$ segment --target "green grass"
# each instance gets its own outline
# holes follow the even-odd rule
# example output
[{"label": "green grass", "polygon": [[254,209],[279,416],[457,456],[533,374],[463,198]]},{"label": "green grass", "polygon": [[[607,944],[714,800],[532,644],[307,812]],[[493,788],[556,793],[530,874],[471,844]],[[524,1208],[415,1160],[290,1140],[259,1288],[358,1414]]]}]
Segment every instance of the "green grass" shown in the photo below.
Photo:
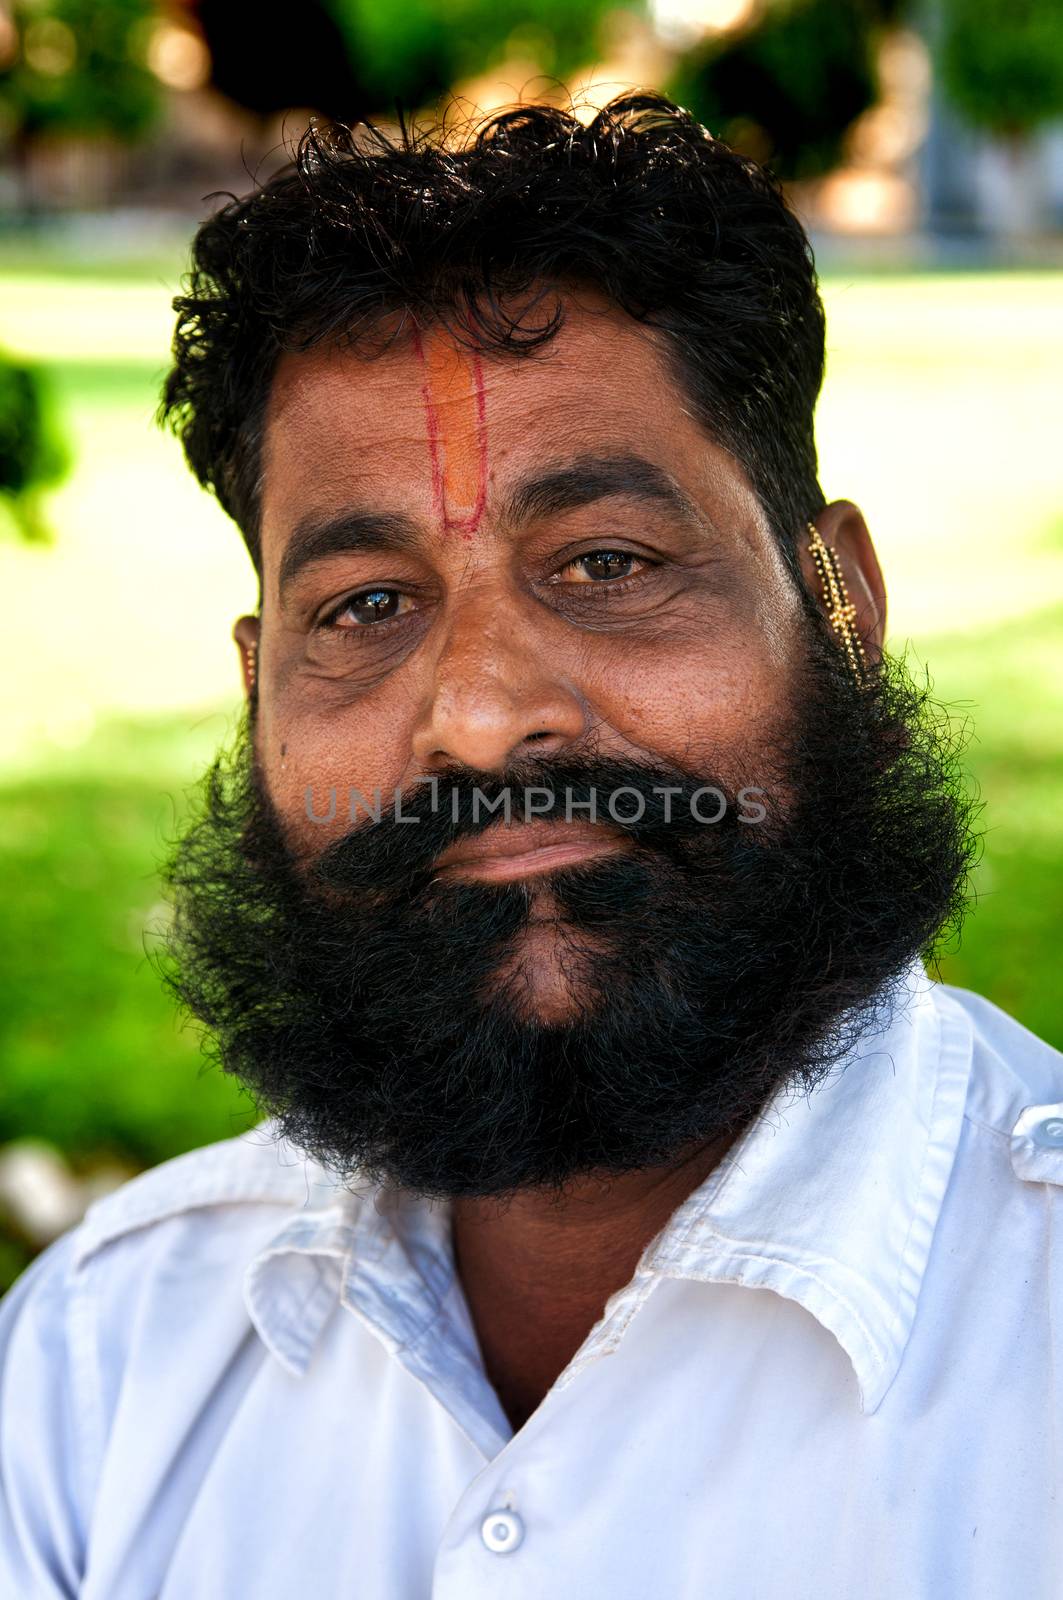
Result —
[{"label": "green grass", "polygon": [[[259,1117],[247,1095],[200,1053],[198,1033],[180,1022],[152,961],[168,916],[157,869],[186,812],[189,784],[228,729],[227,719],[220,715],[106,722],[75,752],[58,751],[0,787],[0,881],[4,883],[5,915],[0,921],[0,1058],[4,1062],[0,1117],[0,1144],[29,1135],[54,1143],[78,1173],[114,1162],[136,1169],[249,1128]],[[31,1259],[35,1247],[0,1215],[0,1294]]]},{"label": "green grass", "polygon": [[986,995],[1036,1033],[1063,1050],[1063,1006],[1058,949],[1063,908],[1063,677],[1060,668],[1063,602],[1054,607],[971,638],[952,636],[928,645],[925,655],[937,663],[933,677],[936,696],[974,729],[964,760],[985,805],[978,824],[983,834],[982,857],[974,875],[976,898],[958,949],[942,960],[942,978]]},{"label": "green grass", "polygon": [[[80,1166],[109,1153],[140,1166],[247,1126],[255,1114],[233,1083],[203,1065],[195,1035],[179,1026],[144,949],[145,929],[164,915],[155,865],[182,812],[185,790],[224,733],[239,682],[230,623],[255,602],[254,578],[236,532],[185,471],[178,448],[151,423],[169,338],[172,273],[35,270],[30,253],[0,266],[0,342],[45,362],[74,441],[75,470],[48,504],[55,545],[30,551],[0,537],[0,586],[8,602],[0,642],[0,865],[6,900],[0,943],[0,1143],[26,1133],[50,1138]],[[1063,1048],[1063,993],[1056,950],[1063,901],[1063,454],[1058,447],[1058,373],[1063,362],[1063,276],[1036,274],[828,279],[829,368],[818,424],[824,490],[856,499],[867,512],[890,587],[890,642],[928,664],[937,695],[974,726],[966,761],[984,800],[985,851],[976,875],[978,905],[941,975],[986,994],[1042,1036]],[[14,1247],[0,1239],[0,1285]]]},{"label": "green grass", "polygon": [[128,759],[111,771],[103,764],[55,770],[13,782],[0,793],[0,862],[9,910],[0,929],[0,969],[4,975],[0,1046],[4,1061],[4,1093],[0,1106],[0,1143],[30,1132],[46,1136],[82,1166],[111,1158],[142,1166],[236,1130],[232,1117],[243,1107],[239,1125],[246,1127],[248,1102],[218,1069],[207,1070],[192,1033],[181,1028],[147,952],[167,919],[154,867],[182,812],[182,794],[155,765],[141,762],[152,742],[165,751],[166,763],[175,772],[188,741],[185,728],[169,724],[107,729],[101,743]]}]

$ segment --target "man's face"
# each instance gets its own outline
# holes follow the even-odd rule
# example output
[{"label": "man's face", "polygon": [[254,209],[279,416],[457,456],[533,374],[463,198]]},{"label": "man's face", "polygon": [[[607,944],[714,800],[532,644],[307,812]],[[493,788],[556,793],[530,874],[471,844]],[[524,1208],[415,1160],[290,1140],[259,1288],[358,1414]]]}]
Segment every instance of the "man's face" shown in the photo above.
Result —
[{"label": "man's face", "polygon": [[[256,748],[272,799],[298,847],[314,853],[351,822],[344,803],[351,790],[389,795],[453,764],[495,772],[520,755],[555,756],[592,742],[599,757],[725,772],[755,769],[757,753],[791,717],[790,692],[805,623],[797,592],[742,468],[693,419],[651,335],[598,301],[569,302],[561,334],[529,358],[478,359],[437,330],[404,336],[375,358],[325,349],[286,358],[275,377],[266,430],[261,526],[263,585]],[[481,840],[444,872],[469,878],[542,877],[552,866],[622,846],[614,830],[583,825],[561,844],[557,829],[508,830],[503,859],[469,859],[487,845]],[[564,1013],[566,999],[551,932],[544,926],[526,935],[526,968],[543,1016]],[[309,820],[307,800],[322,818],[332,788],[341,797],[333,827]]]},{"label": "man's face", "polygon": [[[891,981],[960,908],[968,821],[949,756],[919,691],[892,662],[859,684],[798,595],[743,472],[694,422],[649,335],[604,307],[584,301],[538,354],[474,359],[434,330],[408,335],[374,357],[324,352],[287,357],[272,389],[264,450],[262,624],[241,618],[238,640],[261,639],[254,717],[209,775],[205,807],[173,859],[175,992],[212,1030],[219,1055],[296,1144],[345,1175],[361,1172],[436,1195],[491,1195],[664,1164],[737,1132],[788,1079],[810,1088],[843,1053]],[[878,571],[850,522],[851,585],[860,611]],[[551,801],[546,819],[522,821],[530,785]],[[763,790],[764,814],[737,802],[747,788]],[[491,808],[508,792],[515,810],[509,826]]]}]

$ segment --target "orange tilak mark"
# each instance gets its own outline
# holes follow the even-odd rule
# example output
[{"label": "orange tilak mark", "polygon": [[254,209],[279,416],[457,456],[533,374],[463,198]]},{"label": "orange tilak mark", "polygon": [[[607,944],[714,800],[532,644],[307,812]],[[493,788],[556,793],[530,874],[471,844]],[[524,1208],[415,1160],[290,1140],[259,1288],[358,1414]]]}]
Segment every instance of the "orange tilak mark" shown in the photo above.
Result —
[{"label": "orange tilak mark", "polygon": [[487,450],[483,377],[479,356],[464,349],[442,333],[434,330],[424,336],[415,327],[413,341],[425,376],[422,389],[432,462],[433,491],[441,526],[470,538],[480,524],[486,497],[487,473]]}]

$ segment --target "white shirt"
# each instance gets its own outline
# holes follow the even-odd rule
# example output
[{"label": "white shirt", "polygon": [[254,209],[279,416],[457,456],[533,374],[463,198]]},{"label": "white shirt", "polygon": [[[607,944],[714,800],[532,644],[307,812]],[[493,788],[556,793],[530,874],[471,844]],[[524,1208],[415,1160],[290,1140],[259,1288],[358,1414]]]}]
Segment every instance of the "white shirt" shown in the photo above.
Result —
[{"label": "white shirt", "polygon": [[514,1435],[486,1378],[451,1258],[447,1209],[399,1192],[347,1192],[275,1134],[271,1124],[167,1162],[102,1199],[23,1274],[0,1308],[0,1588],[4,1600],[334,1600],[817,1600],[1058,1600],[1063,1593],[1063,1188],[1063,1058],[981,997],[932,982],[914,966],[896,1020],[808,1096],[781,1094],[670,1220],[535,1413]]}]

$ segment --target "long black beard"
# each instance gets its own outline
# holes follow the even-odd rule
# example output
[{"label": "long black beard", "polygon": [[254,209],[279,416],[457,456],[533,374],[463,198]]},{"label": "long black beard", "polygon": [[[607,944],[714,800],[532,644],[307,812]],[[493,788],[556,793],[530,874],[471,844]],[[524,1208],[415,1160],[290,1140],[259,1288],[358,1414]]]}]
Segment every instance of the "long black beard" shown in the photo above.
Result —
[{"label": "long black beard", "polygon": [[[505,1195],[534,1185],[559,1191],[576,1175],[620,1173],[665,1163],[692,1146],[740,1131],[785,1082],[809,1091],[850,1050],[861,1029],[886,1023],[897,976],[962,919],[975,837],[954,740],[928,695],[889,660],[858,687],[831,645],[811,639],[787,740],[761,753],[759,769],[722,776],[602,759],[592,751],[518,763],[500,775],[453,768],[439,775],[436,810],[428,786],[402,798],[402,815],[419,821],[363,823],[321,850],[309,868],[297,862],[260,777],[246,720],[206,775],[203,808],[168,863],[175,913],[162,973],[177,997],[209,1030],[211,1050],[291,1140],[342,1178],[397,1183],[429,1197]],[[552,790],[555,816],[587,817],[580,803],[630,789],[644,799],[643,816],[624,825],[630,850],[553,873],[547,881],[574,1006],[563,1022],[538,1020],[519,951],[533,902],[532,883],[478,884],[433,878],[432,864],[445,847],[498,821],[474,796],[521,795],[528,784]],[[717,824],[697,821],[690,799],[705,786],[723,791],[728,809]],[[765,789],[765,819],[750,825],[742,786]],[[638,810],[628,794],[616,809]]]}]

